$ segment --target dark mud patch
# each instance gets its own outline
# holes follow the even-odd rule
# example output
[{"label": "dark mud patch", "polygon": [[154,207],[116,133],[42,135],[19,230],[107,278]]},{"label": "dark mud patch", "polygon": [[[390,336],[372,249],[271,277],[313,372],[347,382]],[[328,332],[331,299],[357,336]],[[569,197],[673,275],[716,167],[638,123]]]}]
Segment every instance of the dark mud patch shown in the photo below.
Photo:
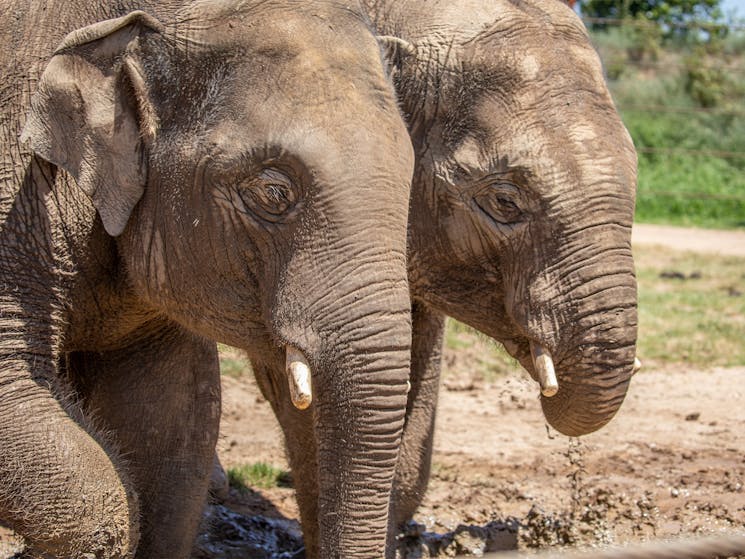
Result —
[{"label": "dark mud patch", "polygon": [[223,505],[218,504],[207,507],[203,520],[203,529],[196,543],[192,559],[303,559],[305,555],[300,526],[296,520],[269,518],[262,516],[246,516],[236,512]]},{"label": "dark mud patch", "polygon": [[[612,532],[609,527],[622,517],[642,524],[650,521],[649,514],[654,515],[655,506],[647,502],[630,503],[626,498],[601,490],[583,496],[581,505],[562,512],[548,512],[534,504],[524,517],[492,520],[484,524],[459,524],[452,530],[441,532],[430,530],[423,524],[411,520],[397,538],[397,559],[418,559],[448,557],[480,557],[489,552],[551,548],[579,545],[601,546],[613,542]],[[256,515],[244,515],[224,505],[215,504],[208,507],[205,513],[202,532],[198,539],[193,559],[300,559],[305,557],[301,529],[297,521]]]}]

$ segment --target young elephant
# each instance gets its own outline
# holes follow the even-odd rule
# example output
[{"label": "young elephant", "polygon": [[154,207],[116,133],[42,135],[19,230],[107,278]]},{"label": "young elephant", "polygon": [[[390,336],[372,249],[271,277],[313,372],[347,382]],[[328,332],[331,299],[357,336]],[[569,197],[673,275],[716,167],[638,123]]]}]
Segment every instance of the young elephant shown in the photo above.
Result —
[{"label": "young elephant", "polygon": [[578,17],[564,3],[554,0],[364,0],[379,33],[386,36],[397,66],[394,80],[404,108],[416,154],[409,223],[409,276],[413,300],[413,344],[411,389],[391,517],[396,524],[408,520],[420,502],[428,480],[445,313],[497,339],[541,385],[541,403],[548,422],[559,431],[574,437],[597,430],[612,418],[624,399],[634,367],[637,322],[635,277],[630,243],[636,184],[636,153],[605,86],[600,62]]},{"label": "young elephant", "polygon": [[[0,126],[0,516],[39,552],[61,557],[187,558],[198,526],[211,469],[220,412],[219,382],[215,340],[245,349],[272,377],[269,387],[307,428],[324,472],[318,481],[320,516],[321,556],[378,558],[383,554],[390,492],[404,416],[410,351],[410,304],[405,265],[406,222],[413,153],[375,42],[360,13],[339,1],[219,0],[105,3],[10,0],[0,30],[2,76]],[[286,369],[297,384],[291,404]],[[313,397],[313,410],[298,411]],[[309,482],[296,476],[299,492]],[[52,57],[52,49],[71,30]]]}]

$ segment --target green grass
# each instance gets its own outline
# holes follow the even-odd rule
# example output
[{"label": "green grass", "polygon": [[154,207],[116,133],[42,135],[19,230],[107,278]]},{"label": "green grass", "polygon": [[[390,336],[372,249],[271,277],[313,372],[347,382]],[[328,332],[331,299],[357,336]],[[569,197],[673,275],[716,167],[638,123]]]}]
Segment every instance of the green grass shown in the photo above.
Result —
[{"label": "green grass", "polygon": [[[745,365],[745,345],[742,340],[745,329],[745,259],[675,252],[663,249],[646,248],[635,251],[639,289],[639,327],[638,356],[648,365],[657,366],[665,364],[685,363],[701,367]],[[661,276],[672,272],[682,274],[685,279]]]},{"label": "green grass", "polygon": [[[639,167],[636,221],[722,228],[745,227],[745,109],[742,116],[701,114],[660,113],[651,118],[649,113],[626,111],[623,116],[639,150]],[[743,152],[741,158],[693,154],[644,153],[643,149],[648,147],[693,150],[714,150],[728,152]]]},{"label": "green grass", "polygon": [[242,376],[251,374],[251,367],[249,362],[244,353],[236,349],[219,344],[219,357],[221,374],[235,378],[241,378]]},{"label": "green grass", "polygon": [[254,488],[266,489],[276,487],[287,487],[291,485],[291,480],[289,472],[263,462],[243,465],[229,468],[227,473],[230,486],[241,491],[247,491]]}]

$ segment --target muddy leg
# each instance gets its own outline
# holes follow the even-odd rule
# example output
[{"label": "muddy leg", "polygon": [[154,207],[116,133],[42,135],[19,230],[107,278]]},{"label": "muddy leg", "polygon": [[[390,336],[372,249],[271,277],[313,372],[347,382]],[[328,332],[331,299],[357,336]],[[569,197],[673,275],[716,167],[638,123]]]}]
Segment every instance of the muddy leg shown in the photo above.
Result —
[{"label": "muddy leg", "polygon": [[421,502],[427,487],[430,471],[436,408],[439,384],[445,317],[416,302],[412,309],[413,328],[412,351],[411,388],[408,398],[406,417],[392,497],[389,534],[389,545],[402,524],[411,519]]},{"label": "muddy leg", "polygon": [[[62,386],[55,372],[42,381],[20,376],[11,382],[0,382],[0,518],[25,538],[29,547],[28,556],[41,557],[48,553],[56,557],[94,557],[104,559],[122,559],[130,555],[138,543],[138,508],[137,497],[116,452],[103,442],[103,437],[97,437],[70,399],[61,396],[70,394],[69,387]],[[3,371],[4,378],[10,377],[9,371]]]},{"label": "muddy leg", "polygon": [[219,368],[215,344],[194,336],[173,325],[162,326],[123,350],[104,353],[78,353],[71,356],[69,363],[70,373],[83,395],[85,407],[104,431],[108,432],[127,462],[127,468],[140,498],[141,535],[136,557],[144,559],[159,558],[179,559],[189,556],[197,531],[206,498],[219,426],[220,400]]}]

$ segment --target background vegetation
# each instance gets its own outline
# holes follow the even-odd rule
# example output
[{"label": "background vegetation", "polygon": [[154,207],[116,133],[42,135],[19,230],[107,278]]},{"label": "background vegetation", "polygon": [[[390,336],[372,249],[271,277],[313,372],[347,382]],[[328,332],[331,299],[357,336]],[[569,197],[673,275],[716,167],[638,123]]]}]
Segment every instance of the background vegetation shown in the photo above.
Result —
[{"label": "background vegetation", "polygon": [[[639,179],[636,221],[725,228],[745,228],[745,25],[697,19],[696,15],[716,13],[716,2],[683,2],[685,10],[670,8],[675,2],[622,2],[609,0],[585,2],[583,8],[593,39],[603,61],[610,89],[639,153]],[[626,5],[626,19],[599,19],[587,16],[588,10],[607,5]],[[617,10],[595,10],[592,14],[621,15]]]}]

